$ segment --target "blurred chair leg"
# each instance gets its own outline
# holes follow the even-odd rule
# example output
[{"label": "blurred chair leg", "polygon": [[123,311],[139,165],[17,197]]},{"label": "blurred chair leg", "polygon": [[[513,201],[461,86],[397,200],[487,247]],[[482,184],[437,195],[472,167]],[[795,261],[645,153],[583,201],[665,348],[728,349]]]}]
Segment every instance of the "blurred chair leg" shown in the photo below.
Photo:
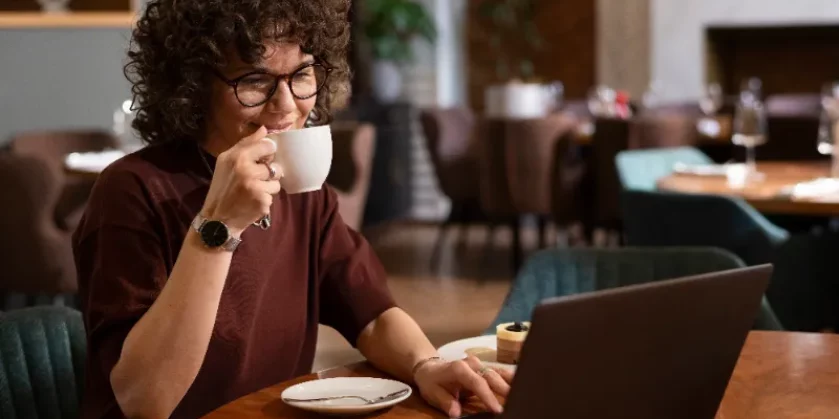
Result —
[{"label": "blurred chair leg", "polygon": [[543,249],[546,247],[548,230],[547,227],[547,217],[541,215],[537,215],[538,229],[538,249]]},{"label": "blurred chair leg", "polygon": [[512,267],[514,271],[514,274],[517,274],[522,264],[523,257],[523,253],[520,228],[520,217],[514,217],[510,224],[512,231]]},{"label": "blurred chair leg", "polygon": [[430,267],[433,272],[438,266],[442,250],[449,227],[457,220],[461,217],[462,208],[459,203],[453,202],[446,220],[444,222],[440,227],[438,231],[438,235],[435,241],[430,262]]},{"label": "blurred chair leg", "polygon": [[491,218],[486,221],[487,230],[486,237],[481,256],[481,276],[492,276],[492,274],[487,267],[492,267],[493,254],[495,247],[495,242],[497,231],[499,224],[495,218]]},{"label": "blurred chair leg", "polygon": [[556,234],[556,238],[555,243],[552,245],[559,248],[566,248],[571,247],[572,243],[572,225],[559,225],[555,227]]},{"label": "blurred chair leg", "polygon": [[439,228],[437,237],[433,248],[431,257],[430,262],[430,269],[433,271],[438,267],[439,261],[441,255],[442,247],[445,241],[447,231],[450,225],[451,224],[449,220],[446,220],[443,225]]}]

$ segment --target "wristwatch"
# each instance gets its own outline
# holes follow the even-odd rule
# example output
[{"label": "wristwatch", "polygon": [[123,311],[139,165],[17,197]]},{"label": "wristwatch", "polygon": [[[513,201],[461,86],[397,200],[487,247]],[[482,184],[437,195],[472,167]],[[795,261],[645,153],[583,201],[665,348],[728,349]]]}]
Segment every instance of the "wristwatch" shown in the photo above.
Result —
[{"label": "wristwatch", "polygon": [[203,243],[209,248],[226,250],[233,252],[238,246],[242,240],[231,235],[228,227],[222,221],[210,220],[200,214],[198,214],[191,223],[191,227],[198,233]]}]

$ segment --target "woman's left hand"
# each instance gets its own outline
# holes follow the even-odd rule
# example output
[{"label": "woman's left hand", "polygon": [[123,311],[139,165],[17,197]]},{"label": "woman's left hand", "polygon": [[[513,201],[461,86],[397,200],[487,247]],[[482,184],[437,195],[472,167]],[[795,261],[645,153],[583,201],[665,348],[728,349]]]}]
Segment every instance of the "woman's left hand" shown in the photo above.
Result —
[{"label": "woman's left hand", "polygon": [[470,355],[464,360],[448,362],[428,362],[415,372],[414,380],[423,398],[428,402],[453,418],[460,417],[462,413],[461,399],[473,394],[479,398],[488,408],[497,413],[502,412],[502,407],[497,398],[496,394],[506,397],[509,391],[513,375],[511,371],[504,369],[497,369],[484,366],[477,358]]}]

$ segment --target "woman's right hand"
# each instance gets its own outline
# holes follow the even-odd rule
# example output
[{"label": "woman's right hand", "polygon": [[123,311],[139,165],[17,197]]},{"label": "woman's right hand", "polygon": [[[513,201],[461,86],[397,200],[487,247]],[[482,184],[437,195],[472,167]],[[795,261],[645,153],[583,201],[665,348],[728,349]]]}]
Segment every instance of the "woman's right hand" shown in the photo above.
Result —
[{"label": "woman's right hand", "polygon": [[[239,237],[244,230],[265,215],[269,214],[274,195],[280,192],[281,188],[280,184],[281,168],[273,162],[277,144],[266,137],[267,129],[262,127],[253,134],[243,139],[229,149],[218,156],[211,184],[201,214],[211,220],[223,221],[234,236]],[[270,162],[277,176],[273,179],[269,170],[263,162]]]}]

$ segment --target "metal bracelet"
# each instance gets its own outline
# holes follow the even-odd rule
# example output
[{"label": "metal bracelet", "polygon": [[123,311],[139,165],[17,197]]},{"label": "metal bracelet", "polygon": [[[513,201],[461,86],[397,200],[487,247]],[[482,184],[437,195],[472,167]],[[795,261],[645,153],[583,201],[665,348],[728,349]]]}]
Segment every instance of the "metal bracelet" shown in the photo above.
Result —
[{"label": "metal bracelet", "polygon": [[426,364],[426,363],[437,360],[441,360],[443,359],[439,356],[435,356],[427,358],[426,358],[416,363],[412,369],[411,376],[411,377],[415,376],[415,375],[419,368]]}]

